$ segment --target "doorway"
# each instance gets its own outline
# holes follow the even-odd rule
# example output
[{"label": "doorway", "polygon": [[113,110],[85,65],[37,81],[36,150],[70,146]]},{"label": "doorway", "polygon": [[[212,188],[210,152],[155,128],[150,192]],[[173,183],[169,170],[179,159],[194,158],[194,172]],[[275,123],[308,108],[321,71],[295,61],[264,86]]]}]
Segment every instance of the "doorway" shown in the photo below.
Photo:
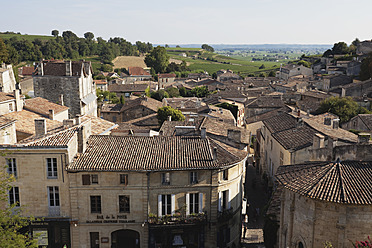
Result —
[{"label": "doorway", "polygon": [[140,246],[140,236],[138,232],[136,231],[126,229],[123,229],[112,232],[111,235],[112,248],[139,248]]}]

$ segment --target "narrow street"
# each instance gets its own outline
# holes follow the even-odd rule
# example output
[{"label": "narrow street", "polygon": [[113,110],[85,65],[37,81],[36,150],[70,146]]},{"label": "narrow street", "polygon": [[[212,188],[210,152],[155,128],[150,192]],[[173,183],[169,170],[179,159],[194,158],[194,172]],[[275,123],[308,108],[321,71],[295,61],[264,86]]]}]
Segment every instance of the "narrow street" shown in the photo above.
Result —
[{"label": "narrow street", "polygon": [[[242,247],[259,248],[264,248],[263,231],[264,222],[264,218],[262,213],[268,201],[268,194],[264,182],[256,172],[256,168],[251,165],[250,164],[247,168],[245,191],[245,198],[247,199],[249,206],[247,209],[248,217],[248,228],[245,237],[242,237],[241,241]],[[242,230],[242,236],[244,233],[244,227]]]}]

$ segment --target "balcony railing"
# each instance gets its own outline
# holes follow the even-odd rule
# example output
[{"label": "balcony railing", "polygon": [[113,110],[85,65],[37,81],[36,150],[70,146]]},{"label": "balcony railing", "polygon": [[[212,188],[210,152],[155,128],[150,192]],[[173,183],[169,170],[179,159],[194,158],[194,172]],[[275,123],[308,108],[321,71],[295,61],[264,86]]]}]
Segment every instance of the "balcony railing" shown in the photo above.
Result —
[{"label": "balcony railing", "polygon": [[166,215],[158,217],[158,216],[151,214],[149,214],[148,219],[148,223],[154,225],[165,225],[186,224],[201,224],[206,222],[207,218],[206,213],[202,212],[202,213],[193,214],[187,215],[188,216],[178,214],[172,215]]}]

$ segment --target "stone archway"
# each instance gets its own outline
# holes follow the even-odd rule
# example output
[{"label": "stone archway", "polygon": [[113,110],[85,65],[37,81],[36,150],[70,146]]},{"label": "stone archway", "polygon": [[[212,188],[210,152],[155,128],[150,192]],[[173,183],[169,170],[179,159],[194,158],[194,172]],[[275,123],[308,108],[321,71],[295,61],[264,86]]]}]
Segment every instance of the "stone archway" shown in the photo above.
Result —
[{"label": "stone archway", "polygon": [[126,229],[121,229],[111,233],[111,247],[114,248],[140,248],[140,235],[137,231]]}]

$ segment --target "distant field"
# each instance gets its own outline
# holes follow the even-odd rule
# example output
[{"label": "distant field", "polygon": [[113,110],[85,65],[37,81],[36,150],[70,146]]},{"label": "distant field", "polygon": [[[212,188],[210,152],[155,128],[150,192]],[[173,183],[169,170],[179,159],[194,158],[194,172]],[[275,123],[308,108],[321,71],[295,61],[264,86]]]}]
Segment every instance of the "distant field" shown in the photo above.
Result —
[{"label": "distant field", "polygon": [[27,40],[32,41],[36,39],[45,40],[56,39],[52,36],[48,36],[36,35],[30,35],[12,34],[0,34],[0,38],[5,39],[11,39],[9,38],[15,37],[21,40],[22,39],[23,39]]},{"label": "distant field", "polygon": [[128,67],[140,67],[145,68],[147,67],[145,63],[144,62],[144,57],[130,56],[119,56],[112,61],[114,65],[114,69],[119,68],[124,68],[128,69]]}]

